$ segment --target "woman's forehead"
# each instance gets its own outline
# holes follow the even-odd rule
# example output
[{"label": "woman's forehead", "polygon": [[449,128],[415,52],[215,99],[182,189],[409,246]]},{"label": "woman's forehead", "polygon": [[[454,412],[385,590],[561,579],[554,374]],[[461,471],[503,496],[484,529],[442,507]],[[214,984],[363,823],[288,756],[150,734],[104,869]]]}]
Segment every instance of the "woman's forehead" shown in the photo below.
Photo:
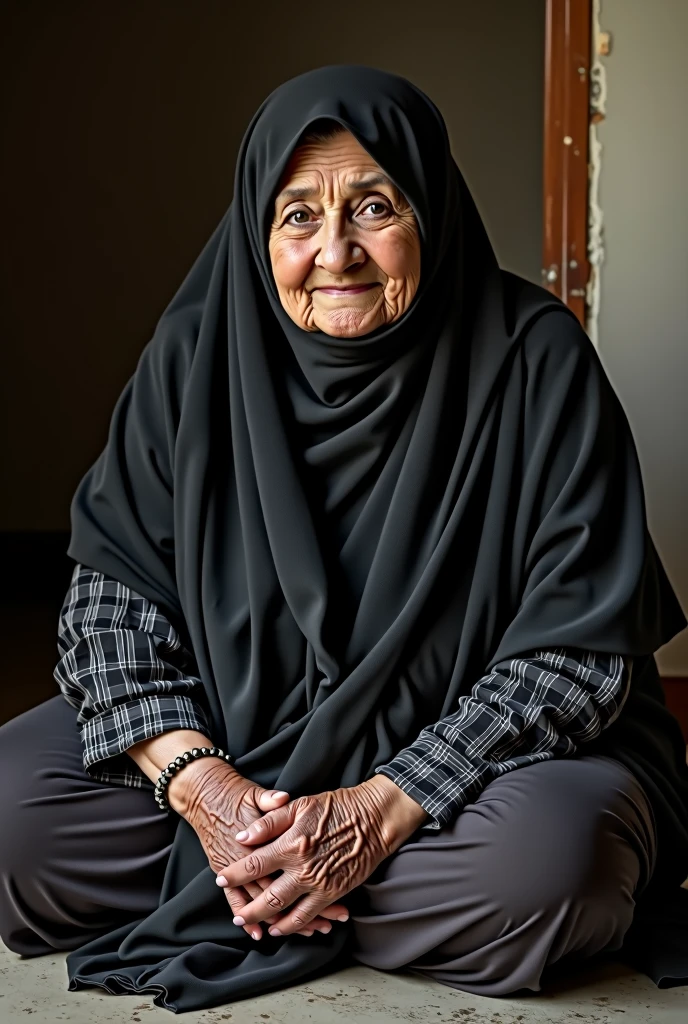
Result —
[{"label": "woman's forehead", "polygon": [[279,185],[280,191],[293,181],[304,179],[312,179],[323,174],[336,175],[345,180],[349,177],[372,174],[383,175],[382,169],[376,161],[350,132],[342,131],[335,136],[324,140],[307,140],[297,146],[289,158],[281,177]]},{"label": "woman's forehead", "polygon": [[296,148],[290,158],[280,179],[275,197],[275,208],[282,207],[288,203],[298,201],[307,201],[321,195],[332,185],[339,192],[347,196],[377,189],[390,190],[401,199],[402,193],[377,162],[349,132],[343,132],[335,137],[324,140],[307,140]]}]

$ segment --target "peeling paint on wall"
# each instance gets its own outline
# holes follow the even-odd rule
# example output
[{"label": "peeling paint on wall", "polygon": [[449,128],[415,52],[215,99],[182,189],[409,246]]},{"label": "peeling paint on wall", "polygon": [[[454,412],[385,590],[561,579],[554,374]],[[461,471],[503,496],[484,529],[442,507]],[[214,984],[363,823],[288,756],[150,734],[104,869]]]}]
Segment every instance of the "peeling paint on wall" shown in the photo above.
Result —
[{"label": "peeling paint on wall", "polygon": [[591,57],[590,80],[589,172],[588,223],[588,257],[590,264],[590,275],[586,291],[586,328],[591,339],[597,348],[599,339],[599,318],[601,294],[601,270],[605,255],[604,244],[603,215],[600,203],[599,189],[601,168],[602,144],[599,140],[597,126],[606,116],[606,70],[601,60],[600,40],[606,36],[600,29],[600,17],[602,0],[593,0],[592,10],[593,22],[592,28],[593,52]]}]

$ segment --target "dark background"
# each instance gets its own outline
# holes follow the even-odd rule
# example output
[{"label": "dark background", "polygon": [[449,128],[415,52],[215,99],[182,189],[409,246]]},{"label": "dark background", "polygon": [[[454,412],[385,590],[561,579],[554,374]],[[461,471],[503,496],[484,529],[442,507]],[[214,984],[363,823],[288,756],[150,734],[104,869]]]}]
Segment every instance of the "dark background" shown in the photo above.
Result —
[{"label": "dark background", "polygon": [[2,406],[12,436],[3,448],[3,476],[8,485],[0,508],[0,530],[67,530],[69,503],[78,480],[101,449],[111,409],[155,323],[231,200],[234,165],[240,140],[253,113],[268,93],[292,75],[326,63],[369,63],[409,76],[437,102],[449,125],[454,152],[470,184],[504,266],[537,280],[540,273],[544,0],[408,1],[370,5],[302,5],[161,0],[5,0],[0,31],[0,64],[4,153],[0,191],[3,198],[0,313],[3,345]]}]

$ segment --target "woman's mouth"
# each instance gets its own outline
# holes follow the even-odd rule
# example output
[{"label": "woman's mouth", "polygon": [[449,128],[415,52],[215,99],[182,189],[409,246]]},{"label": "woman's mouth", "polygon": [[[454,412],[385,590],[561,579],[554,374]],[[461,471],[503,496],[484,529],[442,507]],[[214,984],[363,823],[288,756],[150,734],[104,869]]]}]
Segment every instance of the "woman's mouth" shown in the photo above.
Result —
[{"label": "woman's mouth", "polygon": [[332,287],[320,287],[316,289],[324,294],[338,297],[355,295],[363,293],[375,287],[377,282],[367,284]]}]

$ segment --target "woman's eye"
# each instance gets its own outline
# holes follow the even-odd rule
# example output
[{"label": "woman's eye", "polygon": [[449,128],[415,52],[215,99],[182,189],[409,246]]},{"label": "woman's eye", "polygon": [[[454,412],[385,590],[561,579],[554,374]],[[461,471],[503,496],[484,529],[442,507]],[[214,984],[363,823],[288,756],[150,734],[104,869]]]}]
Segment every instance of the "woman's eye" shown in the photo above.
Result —
[{"label": "woman's eye", "polygon": [[307,211],[303,210],[297,210],[290,214],[287,218],[287,222],[299,225],[302,225],[308,222],[308,215]]},{"label": "woman's eye", "polygon": [[388,212],[388,207],[383,203],[379,201],[374,201],[366,205],[363,212],[367,212],[374,217],[378,217]]}]

